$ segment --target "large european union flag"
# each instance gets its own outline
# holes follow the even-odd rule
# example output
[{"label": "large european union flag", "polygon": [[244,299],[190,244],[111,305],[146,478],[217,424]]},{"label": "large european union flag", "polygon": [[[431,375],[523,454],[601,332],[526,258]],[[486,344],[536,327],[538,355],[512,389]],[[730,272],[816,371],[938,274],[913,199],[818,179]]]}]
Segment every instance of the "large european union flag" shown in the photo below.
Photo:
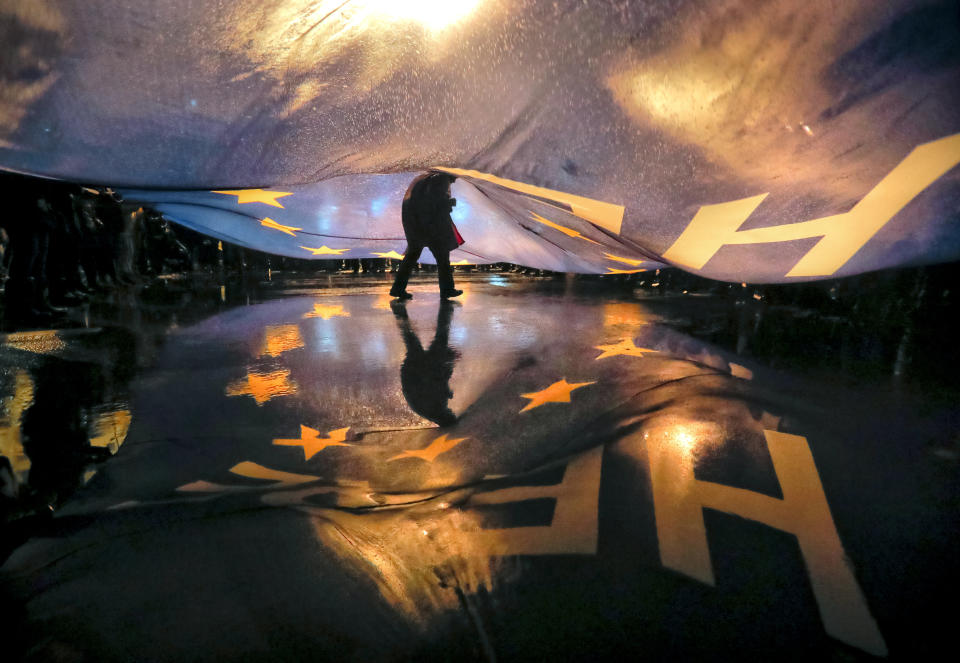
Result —
[{"label": "large european union flag", "polygon": [[0,0],[0,168],[120,188],[128,198],[153,204],[175,221],[242,245],[299,257],[395,255],[404,251],[397,207],[408,182],[423,169],[445,169],[458,175],[456,222],[467,241],[453,261],[507,261],[554,270],[615,274],[672,265],[719,279],[778,282],[841,276],[898,265],[960,258],[960,32],[953,3],[905,2],[881,9],[867,0],[830,4],[789,0],[767,3],[690,1],[677,10],[654,0],[625,3],[583,3],[575,0],[467,1],[297,0],[280,4],[238,0],[225,6],[187,0],[142,4],[103,0]]}]

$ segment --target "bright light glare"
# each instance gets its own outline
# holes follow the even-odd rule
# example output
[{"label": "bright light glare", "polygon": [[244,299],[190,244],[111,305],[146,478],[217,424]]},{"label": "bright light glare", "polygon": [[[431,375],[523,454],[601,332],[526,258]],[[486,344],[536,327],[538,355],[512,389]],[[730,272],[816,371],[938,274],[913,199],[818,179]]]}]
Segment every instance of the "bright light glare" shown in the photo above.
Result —
[{"label": "bright light glare", "polygon": [[409,20],[418,22],[428,29],[434,31],[442,30],[463,19],[475,9],[482,0],[368,0],[367,6],[385,18],[392,20]]}]

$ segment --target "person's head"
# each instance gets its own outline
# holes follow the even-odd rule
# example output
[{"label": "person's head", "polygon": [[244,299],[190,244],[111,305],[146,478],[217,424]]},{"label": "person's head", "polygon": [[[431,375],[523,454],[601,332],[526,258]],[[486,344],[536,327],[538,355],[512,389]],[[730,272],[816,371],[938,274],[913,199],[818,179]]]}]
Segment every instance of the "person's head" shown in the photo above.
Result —
[{"label": "person's head", "polygon": [[430,190],[437,195],[449,195],[452,183],[456,180],[456,176],[443,172],[434,172],[429,176],[430,184]]}]

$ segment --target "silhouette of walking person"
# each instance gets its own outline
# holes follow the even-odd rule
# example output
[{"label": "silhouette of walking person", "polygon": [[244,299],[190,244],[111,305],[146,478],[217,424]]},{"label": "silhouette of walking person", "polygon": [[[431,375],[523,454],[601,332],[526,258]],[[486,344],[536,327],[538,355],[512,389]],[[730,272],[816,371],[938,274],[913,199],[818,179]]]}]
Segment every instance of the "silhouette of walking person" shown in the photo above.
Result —
[{"label": "silhouette of walking person", "polygon": [[448,301],[441,301],[438,312],[436,332],[428,349],[424,349],[409,320],[405,306],[396,301],[391,305],[406,347],[406,356],[400,372],[402,392],[412,410],[427,419],[443,427],[456,423],[457,418],[448,405],[448,401],[453,395],[449,383],[458,353],[449,346],[449,332],[453,314],[454,304]]},{"label": "silhouette of walking person", "polygon": [[402,221],[407,244],[407,248],[390,292],[393,297],[403,300],[413,298],[406,290],[408,279],[424,248],[429,248],[437,263],[441,298],[458,297],[463,292],[455,288],[449,257],[450,251],[457,248],[463,242],[452,221],[450,213],[457,200],[450,197],[450,187],[456,178],[448,174],[435,172],[419,176],[411,183],[405,194],[402,205]]}]

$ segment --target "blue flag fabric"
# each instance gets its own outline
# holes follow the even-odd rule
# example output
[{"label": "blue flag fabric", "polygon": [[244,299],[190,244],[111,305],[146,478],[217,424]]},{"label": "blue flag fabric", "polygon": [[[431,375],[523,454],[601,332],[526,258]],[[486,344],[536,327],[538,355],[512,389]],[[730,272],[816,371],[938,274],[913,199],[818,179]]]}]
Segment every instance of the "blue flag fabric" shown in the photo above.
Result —
[{"label": "blue flag fabric", "polygon": [[458,175],[456,221],[467,242],[451,258],[474,263],[508,261],[545,269],[597,273],[621,273],[672,265],[721,280],[776,282],[829,278],[894,266],[960,259],[960,30],[953,2],[809,3],[799,0],[706,2],[443,1],[336,0],[128,3],[111,0],[0,0],[0,168],[121,189],[127,198],[153,205],[175,221],[244,246],[300,257],[370,257],[404,250],[398,205],[408,182],[423,169],[444,169]]}]

